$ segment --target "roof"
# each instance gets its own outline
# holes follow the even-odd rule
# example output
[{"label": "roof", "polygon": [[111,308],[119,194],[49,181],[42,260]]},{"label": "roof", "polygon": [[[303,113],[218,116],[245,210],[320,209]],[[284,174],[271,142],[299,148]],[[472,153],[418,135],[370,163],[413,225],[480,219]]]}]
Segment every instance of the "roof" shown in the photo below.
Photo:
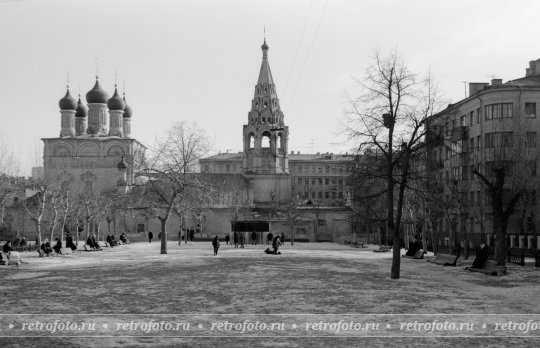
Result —
[{"label": "roof", "polygon": [[504,85],[520,86],[529,87],[540,87],[540,75],[536,75],[534,76],[529,76],[513,80],[507,81]]},{"label": "roof", "polygon": [[[351,155],[333,154],[326,153],[320,154],[292,154],[292,153],[288,155],[290,161],[312,161],[316,160],[327,161],[351,161],[355,159],[355,156]],[[203,160],[241,160],[243,155],[242,151],[237,153],[223,153],[212,156],[202,159]]]}]

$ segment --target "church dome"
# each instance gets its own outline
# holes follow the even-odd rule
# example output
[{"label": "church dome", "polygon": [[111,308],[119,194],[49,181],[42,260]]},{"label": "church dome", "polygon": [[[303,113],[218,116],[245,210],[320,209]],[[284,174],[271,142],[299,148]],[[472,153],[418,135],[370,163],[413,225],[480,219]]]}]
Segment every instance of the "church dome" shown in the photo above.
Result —
[{"label": "church dome", "polygon": [[77,106],[77,102],[70,94],[69,89],[68,87],[66,94],[59,102],[59,106],[61,110],[75,110]]},{"label": "church dome", "polygon": [[109,96],[101,87],[98,80],[96,78],[96,82],[94,86],[86,95],[86,99],[88,103],[98,103],[105,104],[109,98]]},{"label": "church dome", "polygon": [[125,95],[123,100],[125,105],[123,117],[126,118],[131,118],[132,114],[132,108],[129,106],[125,100]]},{"label": "church dome", "polygon": [[107,105],[110,111],[111,110],[124,110],[125,106],[126,106],[125,103],[121,97],[119,95],[116,87],[115,85],[115,90],[113,96],[107,101]]},{"label": "church dome", "polygon": [[76,117],[80,117],[82,118],[87,117],[88,112],[88,108],[82,103],[80,96],[79,95],[78,104],[76,110],[75,118]]}]

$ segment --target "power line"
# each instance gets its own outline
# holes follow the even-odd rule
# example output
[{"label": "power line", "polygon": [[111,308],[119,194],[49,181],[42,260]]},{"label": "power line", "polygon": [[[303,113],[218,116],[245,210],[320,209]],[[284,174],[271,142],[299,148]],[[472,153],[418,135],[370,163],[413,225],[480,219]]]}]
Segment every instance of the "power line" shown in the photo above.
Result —
[{"label": "power line", "polygon": [[313,4],[315,0],[312,0],[306,17],[304,23],[301,33],[294,55],[289,72],[285,86],[283,93],[285,94],[287,90],[292,73],[296,60],[299,49],[300,46],[303,39],[304,34],[310,15],[313,5]]},{"label": "power line", "polygon": [[326,0],[320,17],[312,40],[307,53],[306,58],[302,67],[296,84],[291,95],[290,101],[289,102],[286,109],[290,110],[290,106],[294,100],[294,96],[302,77],[303,72],[308,61],[310,57],[310,54],[312,49],[319,30],[320,29],[320,25],[324,16],[325,12],[328,2],[328,0]]}]

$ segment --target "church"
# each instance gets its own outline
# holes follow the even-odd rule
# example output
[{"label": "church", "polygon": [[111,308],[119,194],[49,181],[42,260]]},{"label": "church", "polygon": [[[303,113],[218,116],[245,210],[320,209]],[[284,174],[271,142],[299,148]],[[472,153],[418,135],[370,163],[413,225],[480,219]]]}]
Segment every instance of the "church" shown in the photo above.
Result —
[{"label": "church", "polygon": [[347,154],[318,153],[314,154],[303,154],[288,150],[289,132],[280,104],[270,67],[268,56],[269,47],[265,39],[262,48],[262,61],[246,125],[243,126],[243,151],[238,153],[223,153],[200,160],[201,172],[211,178],[220,193],[212,208],[205,216],[205,228],[211,231],[210,235],[221,235],[234,231],[246,233],[246,241],[251,241],[252,235],[258,242],[266,240],[268,234],[285,233],[288,239],[293,236],[296,240],[307,241],[337,241],[343,238],[351,238],[356,228],[355,217],[351,207],[351,187],[348,180],[355,163],[355,156]]}]

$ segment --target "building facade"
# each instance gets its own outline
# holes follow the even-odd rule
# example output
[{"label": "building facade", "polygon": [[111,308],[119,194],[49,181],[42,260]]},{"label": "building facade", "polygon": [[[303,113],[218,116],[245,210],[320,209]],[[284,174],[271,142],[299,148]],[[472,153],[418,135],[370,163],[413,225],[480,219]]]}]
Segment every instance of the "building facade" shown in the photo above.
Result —
[{"label": "building facade", "polygon": [[492,179],[498,168],[506,168],[507,177],[504,188],[507,198],[518,192],[521,198],[508,224],[508,247],[538,248],[540,240],[535,227],[539,224],[539,208],[535,198],[540,184],[537,176],[538,160],[538,137],[540,133],[539,107],[540,103],[540,59],[529,63],[525,77],[503,83],[501,79],[494,79],[490,83],[469,83],[469,97],[451,105],[429,119],[428,126],[433,129],[429,134],[438,139],[427,139],[432,144],[428,148],[428,172],[435,191],[440,195],[441,206],[432,209],[432,228],[435,233],[436,242],[442,245],[458,243],[463,247],[473,248],[484,242],[493,246],[493,218],[490,197],[479,177],[474,174],[475,170]]}]

